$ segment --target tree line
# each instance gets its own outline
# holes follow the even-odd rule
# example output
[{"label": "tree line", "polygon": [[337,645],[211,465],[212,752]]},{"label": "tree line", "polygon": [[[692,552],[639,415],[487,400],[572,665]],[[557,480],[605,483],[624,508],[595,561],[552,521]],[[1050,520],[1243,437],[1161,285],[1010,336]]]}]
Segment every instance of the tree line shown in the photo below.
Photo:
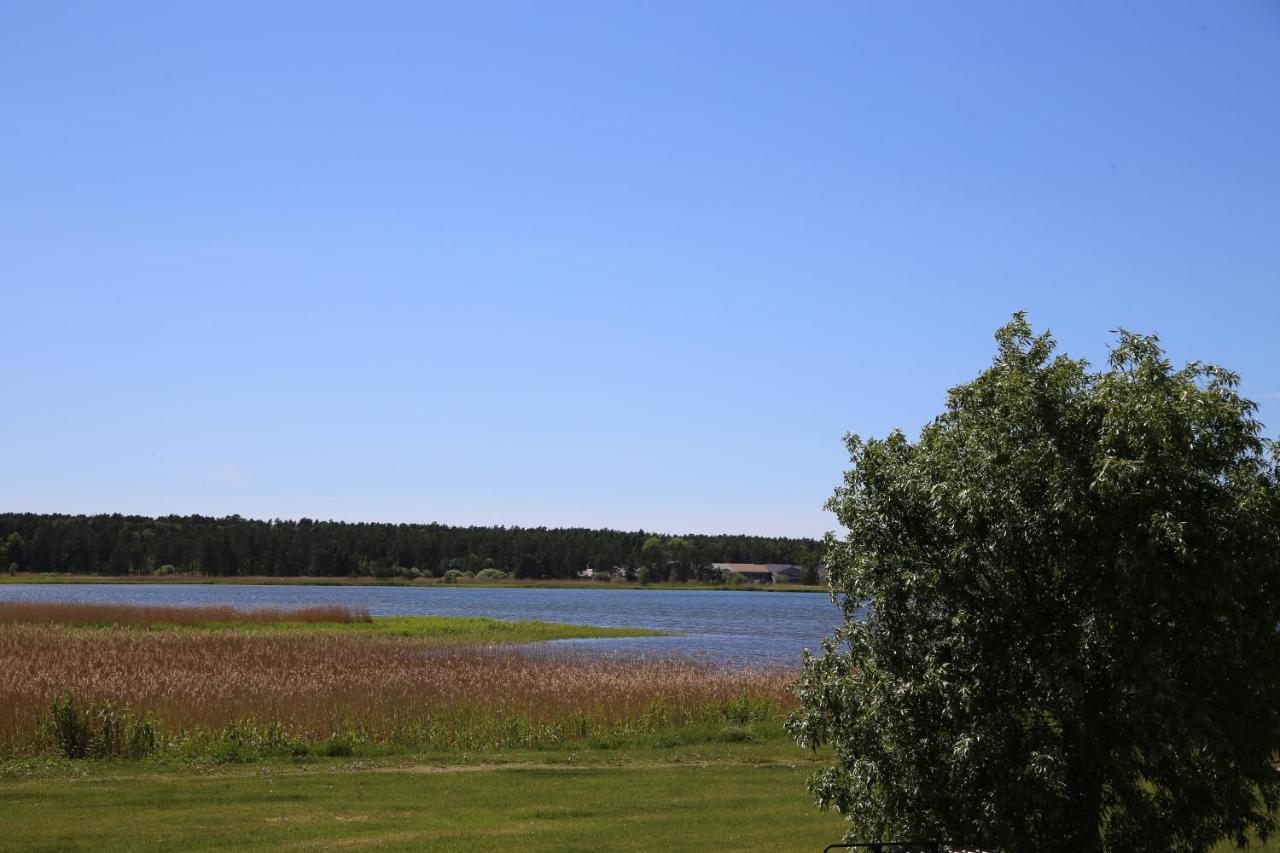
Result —
[{"label": "tree line", "polygon": [[633,578],[637,572],[655,580],[717,581],[714,562],[787,563],[815,567],[822,559],[822,543],[813,539],[735,535],[663,535],[650,532],[576,528],[462,527],[439,524],[356,523],[310,520],[256,520],[239,517],[88,515],[0,513],[0,567],[14,571],[114,575],[175,573],[228,576],[424,577],[458,571],[502,570],[520,578],[570,578],[589,568],[598,572],[620,568]]}]

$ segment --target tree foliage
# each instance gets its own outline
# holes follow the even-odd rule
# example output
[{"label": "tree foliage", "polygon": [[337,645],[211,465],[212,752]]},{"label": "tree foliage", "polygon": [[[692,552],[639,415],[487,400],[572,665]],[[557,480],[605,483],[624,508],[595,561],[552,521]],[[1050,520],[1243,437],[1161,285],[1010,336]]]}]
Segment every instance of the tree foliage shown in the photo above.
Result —
[{"label": "tree foliage", "polygon": [[801,744],[834,746],[835,760],[809,781],[818,804],[848,814],[850,840],[924,838],[985,841],[1008,851],[1205,850],[1224,836],[1242,842],[1250,829],[1267,835],[1280,786],[1274,762],[1280,743],[1280,491],[1274,447],[1262,438],[1255,405],[1238,394],[1236,374],[1198,361],[1175,370],[1154,337],[1120,331],[1106,370],[1059,355],[1049,334],[1036,334],[1021,313],[997,333],[998,353],[991,368],[949,392],[946,409],[912,443],[899,431],[882,440],[847,437],[852,466],[829,503],[848,535],[829,544],[830,583],[846,620],[819,656],[807,658],[789,728]]},{"label": "tree foliage", "polygon": [[579,528],[459,527],[436,524],[376,524],[310,520],[252,520],[239,517],[171,516],[157,518],[117,515],[76,516],[15,513],[0,515],[0,542],[22,571],[121,575],[158,573],[163,566],[174,572],[222,576],[240,575],[417,577],[427,573],[505,571],[523,578],[569,578],[586,568],[636,567],[649,557],[661,560],[661,580],[675,572],[680,579],[708,579],[701,568],[717,561],[819,563],[822,543],[809,539],[733,535],[671,537],[640,532]]}]

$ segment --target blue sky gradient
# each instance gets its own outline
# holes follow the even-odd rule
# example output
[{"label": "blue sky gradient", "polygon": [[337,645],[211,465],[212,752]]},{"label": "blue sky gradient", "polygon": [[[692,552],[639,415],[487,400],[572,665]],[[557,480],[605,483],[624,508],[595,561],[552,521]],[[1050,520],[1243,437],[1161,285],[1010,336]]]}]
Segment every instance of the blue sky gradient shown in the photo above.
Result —
[{"label": "blue sky gradient", "polygon": [[578,3],[0,3],[0,79],[6,96],[0,146],[0,355],[4,365],[0,510],[183,513],[817,535],[836,524],[820,507],[845,468],[842,434],[916,430],[941,409],[946,389],[990,363],[993,330],[1020,308],[1071,352],[1101,362],[1114,327],[1159,333],[1175,359],[1203,358],[1240,371],[1274,438],[1280,419],[1280,3],[1100,2]]}]

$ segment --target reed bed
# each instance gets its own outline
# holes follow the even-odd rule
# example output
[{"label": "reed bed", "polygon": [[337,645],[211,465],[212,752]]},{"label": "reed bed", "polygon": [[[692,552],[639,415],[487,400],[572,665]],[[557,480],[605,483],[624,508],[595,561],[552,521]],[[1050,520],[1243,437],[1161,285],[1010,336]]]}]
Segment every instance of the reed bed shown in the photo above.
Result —
[{"label": "reed bed", "polygon": [[0,623],[53,623],[109,625],[154,625],[163,624],[192,625],[216,623],[367,623],[372,620],[367,609],[334,604],[291,609],[269,608],[242,609],[224,605],[204,606],[158,606],[100,603],[0,601]]},{"label": "reed bed", "polygon": [[722,726],[779,718],[793,703],[788,689],[794,673],[778,669],[729,669],[696,659],[629,655],[584,655],[580,652],[479,645],[433,647],[395,637],[362,637],[282,631],[256,634],[209,631],[142,632],[0,623],[0,752],[15,754],[55,749],[74,755],[59,727],[100,726],[98,754],[140,754],[156,750],[214,750],[279,752],[350,748],[351,744],[438,749],[486,750],[545,747],[573,740],[614,738],[693,725]]}]

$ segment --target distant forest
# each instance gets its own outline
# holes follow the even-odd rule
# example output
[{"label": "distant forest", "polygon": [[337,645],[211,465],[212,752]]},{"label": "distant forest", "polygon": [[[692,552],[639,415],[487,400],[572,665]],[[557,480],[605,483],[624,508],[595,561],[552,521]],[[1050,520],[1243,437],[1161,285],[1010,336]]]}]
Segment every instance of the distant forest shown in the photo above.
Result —
[{"label": "distant forest", "polygon": [[34,572],[116,575],[181,573],[210,575],[422,577],[441,575],[451,569],[470,573],[494,568],[520,578],[569,578],[588,568],[598,571],[622,567],[632,577],[642,566],[653,579],[717,581],[712,562],[788,563],[813,567],[821,561],[822,542],[811,539],[731,535],[668,536],[638,531],[575,528],[457,527],[438,524],[396,524],[301,520],[253,520],[240,517],[85,515],[0,513],[0,569]]}]

